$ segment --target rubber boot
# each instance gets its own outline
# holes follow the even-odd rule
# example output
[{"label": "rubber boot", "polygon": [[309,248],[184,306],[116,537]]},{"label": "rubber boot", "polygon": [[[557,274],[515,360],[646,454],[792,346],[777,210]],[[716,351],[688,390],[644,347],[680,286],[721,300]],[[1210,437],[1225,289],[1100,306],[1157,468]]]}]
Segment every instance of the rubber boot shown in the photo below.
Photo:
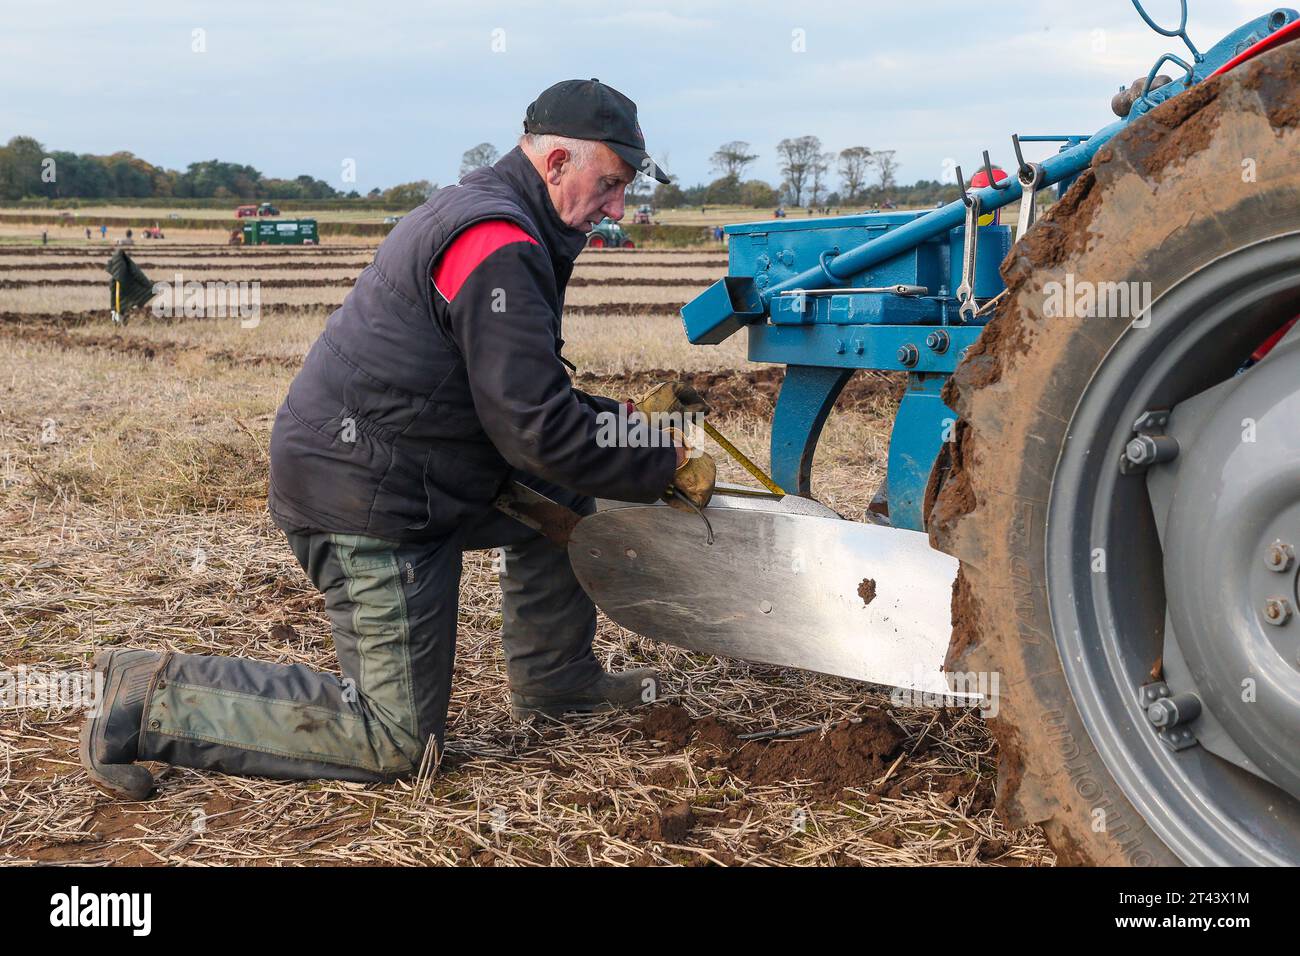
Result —
[{"label": "rubber boot", "polygon": [[512,715],[517,721],[533,716],[559,717],[565,714],[589,714],[632,708],[655,702],[658,691],[658,672],[654,667],[640,667],[614,674],[603,673],[594,683],[580,690],[557,696],[511,693]]},{"label": "rubber boot", "polygon": [[80,760],[92,782],[102,791],[118,799],[136,801],[145,799],[154,791],[155,781],[147,768],[136,764],[145,702],[149,689],[163,662],[163,655],[153,651],[133,649],[113,649],[95,654],[94,669],[104,674],[104,685],[97,716],[89,716],[82,725],[80,735]]}]

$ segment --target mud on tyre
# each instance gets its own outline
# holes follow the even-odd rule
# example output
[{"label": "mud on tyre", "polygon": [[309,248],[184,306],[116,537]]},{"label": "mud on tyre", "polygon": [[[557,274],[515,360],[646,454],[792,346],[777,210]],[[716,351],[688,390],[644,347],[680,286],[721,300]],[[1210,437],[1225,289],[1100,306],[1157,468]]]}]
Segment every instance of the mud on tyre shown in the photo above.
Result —
[{"label": "mud on tyre", "polygon": [[[928,515],[932,542],[960,559],[948,669],[1000,674],[999,712],[989,725],[1000,744],[999,809],[1012,825],[1040,824],[1062,864],[1295,863],[1300,859],[1300,804],[1293,744],[1300,734],[1287,709],[1243,711],[1230,700],[1241,688],[1215,654],[1252,653],[1279,696],[1300,700],[1300,621],[1289,659],[1253,619],[1234,613],[1257,598],[1240,592],[1264,572],[1240,567],[1233,550],[1244,529],[1273,520],[1247,498],[1245,514],[1225,513],[1207,500],[1197,521],[1198,503],[1154,504],[1145,474],[1120,474],[1119,463],[1142,410],[1175,408],[1234,378],[1257,347],[1300,311],[1300,43],[1290,43],[1180,95],[1138,120],[1103,148],[1055,209],[1018,242],[1002,268],[1008,291],[993,320],[949,383],[945,399],[960,415],[950,471]],[[1210,707],[1221,706],[1229,733],[1272,783],[1198,746],[1175,752],[1159,742],[1138,701],[1138,688],[1163,675],[1166,620],[1186,620],[1184,602],[1224,620],[1192,622],[1188,630],[1219,625],[1217,646],[1200,647],[1199,689]],[[1286,369],[1294,385],[1263,391],[1257,448],[1264,471],[1299,479],[1300,445],[1275,429],[1281,415],[1291,415],[1290,432],[1300,431],[1300,354],[1300,347],[1265,360],[1239,378],[1253,389],[1270,363]],[[1078,290],[1086,283],[1138,283],[1154,303],[1145,317],[1072,314],[1050,283]],[[1286,521],[1300,513],[1300,479],[1269,504]],[[1215,403],[1201,401],[1205,446],[1213,448]],[[1228,570],[1209,585],[1198,577],[1218,561]],[[1162,537],[1196,545],[1165,553]],[[1178,633],[1189,647],[1207,635]]]}]

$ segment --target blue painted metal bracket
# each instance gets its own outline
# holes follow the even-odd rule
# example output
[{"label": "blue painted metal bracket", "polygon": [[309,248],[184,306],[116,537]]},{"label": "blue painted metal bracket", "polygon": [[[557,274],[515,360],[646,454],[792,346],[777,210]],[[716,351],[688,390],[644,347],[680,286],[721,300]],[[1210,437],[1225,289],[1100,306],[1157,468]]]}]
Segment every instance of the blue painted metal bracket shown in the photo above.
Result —
[{"label": "blue painted metal bracket", "polygon": [[774,413],[771,441],[772,480],[788,492],[806,496],[810,494],[810,479],[813,456],[825,421],[835,401],[854,370],[792,364],[787,369]]},{"label": "blue painted metal bracket", "polygon": [[890,522],[895,527],[913,530],[924,530],[923,499],[933,465],[943,442],[953,440],[958,415],[943,403],[940,393],[948,375],[911,375],[894,421],[890,440],[887,479],[887,493]]},{"label": "blue painted metal bracket", "polygon": [[[835,368],[864,368],[918,372],[953,372],[967,348],[980,336],[983,326],[849,325],[828,325],[798,326],[763,325],[750,328],[747,357],[752,361]],[[906,364],[899,352],[910,347],[915,350],[916,362]],[[947,339],[935,338],[935,345],[926,344],[928,337],[940,334]],[[934,346],[943,343],[943,352]]]}]

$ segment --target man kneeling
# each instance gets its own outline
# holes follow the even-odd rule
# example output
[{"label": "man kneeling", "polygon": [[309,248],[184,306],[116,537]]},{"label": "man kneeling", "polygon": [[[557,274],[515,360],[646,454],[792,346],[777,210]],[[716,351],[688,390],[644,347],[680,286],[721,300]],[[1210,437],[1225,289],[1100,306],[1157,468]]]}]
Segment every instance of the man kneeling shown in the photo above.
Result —
[{"label": "man kneeling", "polygon": [[639,170],[668,182],[646,153],[632,100],[595,80],[560,82],[529,106],[520,145],[499,161],[438,192],[393,229],[308,354],[276,417],[271,439],[270,511],[303,568],[324,598],[344,679],[308,668],[236,658],[115,649],[96,656],[96,667],[105,673],[104,708],[82,728],[81,760],[97,786],[123,799],[147,798],[155,782],[140,760],[284,779],[390,780],[418,770],[430,740],[441,750],[452,678],[462,550],[504,548],[502,639],[514,716],[590,712],[638,705],[656,674],[648,667],[607,675],[591,652],[597,616],[561,548],[491,507],[504,484],[516,479],[583,514],[592,512],[594,496],[649,503],[673,488],[701,507],[708,502],[715,478],[712,460],[663,443],[603,448],[597,415],[703,411],[701,398],[681,384],[661,385],[640,407],[574,390],[561,358],[560,319],[567,282],[590,229],[603,218],[622,219],[625,189]]}]

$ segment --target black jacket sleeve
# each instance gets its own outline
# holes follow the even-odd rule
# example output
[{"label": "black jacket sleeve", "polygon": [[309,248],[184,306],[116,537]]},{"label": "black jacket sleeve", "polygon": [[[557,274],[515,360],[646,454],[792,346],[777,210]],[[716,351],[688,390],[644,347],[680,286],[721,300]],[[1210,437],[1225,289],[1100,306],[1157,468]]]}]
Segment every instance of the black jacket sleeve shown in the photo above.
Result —
[{"label": "black jacket sleeve", "polygon": [[612,434],[608,422],[597,415],[618,415],[619,403],[576,392],[558,355],[559,318],[553,271],[545,253],[538,245],[515,241],[491,253],[471,272],[447,306],[448,324],[463,357],[478,418],[499,452],[513,467],[586,495],[645,502],[653,501],[670,486],[676,463],[675,451],[668,447],[627,447],[627,441],[597,441],[605,421],[604,439]]},{"label": "black jacket sleeve", "polygon": [[626,407],[626,403],[610,398],[592,395],[580,390],[575,387],[573,392],[578,401],[592,408],[597,412],[609,412],[617,415],[621,409]]}]

